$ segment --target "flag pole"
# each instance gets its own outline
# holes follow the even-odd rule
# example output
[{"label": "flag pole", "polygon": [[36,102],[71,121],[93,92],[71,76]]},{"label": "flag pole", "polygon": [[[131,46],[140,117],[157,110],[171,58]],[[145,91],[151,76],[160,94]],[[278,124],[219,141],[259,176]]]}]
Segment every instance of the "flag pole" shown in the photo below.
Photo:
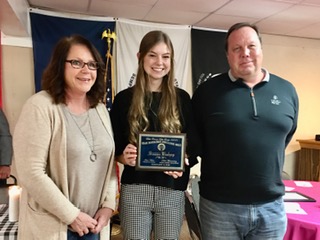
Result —
[{"label": "flag pole", "polygon": [[[111,99],[112,103],[115,95],[114,84],[114,76],[113,57],[111,53],[111,44],[112,40],[116,41],[116,36],[115,32],[111,32],[111,31],[109,28],[102,33],[102,39],[106,38],[108,48],[105,56],[106,58],[106,70],[104,78],[104,80],[107,87],[107,81],[109,66],[110,63],[111,65],[110,69],[111,71]],[[106,97],[107,93],[105,93],[104,102],[105,104],[106,102]]]}]

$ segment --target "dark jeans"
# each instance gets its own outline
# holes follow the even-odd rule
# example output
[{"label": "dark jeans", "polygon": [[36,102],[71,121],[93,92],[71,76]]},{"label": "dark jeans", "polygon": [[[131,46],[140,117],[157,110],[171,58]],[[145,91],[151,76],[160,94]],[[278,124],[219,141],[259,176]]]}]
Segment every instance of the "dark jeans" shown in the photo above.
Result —
[{"label": "dark jeans", "polygon": [[68,230],[67,239],[68,240],[98,240],[100,239],[99,234],[97,234],[89,233],[81,237],[78,234],[78,233],[70,231],[71,230]]}]

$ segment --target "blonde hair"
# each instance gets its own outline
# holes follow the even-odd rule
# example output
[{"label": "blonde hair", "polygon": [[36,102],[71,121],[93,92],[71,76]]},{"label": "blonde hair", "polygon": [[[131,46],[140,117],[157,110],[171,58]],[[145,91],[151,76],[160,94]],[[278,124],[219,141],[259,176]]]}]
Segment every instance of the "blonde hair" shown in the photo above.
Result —
[{"label": "blonde hair", "polygon": [[148,111],[152,102],[152,94],[148,84],[148,74],[144,71],[143,62],[145,57],[152,47],[161,42],[164,42],[168,47],[171,54],[170,60],[171,64],[171,68],[167,75],[163,77],[161,88],[162,95],[157,116],[160,124],[161,132],[170,133],[180,133],[182,129],[179,114],[179,103],[177,93],[174,84],[174,51],[172,43],[168,35],[161,31],[151,31],[144,36],[140,44],[139,53],[138,68],[135,86],[133,88],[133,96],[130,108],[129,109],[128,118],[130,126],[129,142],[135,144],[137,143],[138,132],[147,131],[150,125],[148,118]]}]

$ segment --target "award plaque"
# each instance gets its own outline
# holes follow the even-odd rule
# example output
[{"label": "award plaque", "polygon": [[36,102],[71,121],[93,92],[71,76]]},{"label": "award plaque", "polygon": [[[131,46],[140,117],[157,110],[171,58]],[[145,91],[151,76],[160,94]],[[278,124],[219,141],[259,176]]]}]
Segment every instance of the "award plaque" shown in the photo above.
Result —
[{"label": "award plaque", "polygon": [[138,139],[138,153],[136,167],[137,170],[152,171],[184,171],[185,145],[185,134],[181,133],[177,134],[153,132],[140,132]]}]

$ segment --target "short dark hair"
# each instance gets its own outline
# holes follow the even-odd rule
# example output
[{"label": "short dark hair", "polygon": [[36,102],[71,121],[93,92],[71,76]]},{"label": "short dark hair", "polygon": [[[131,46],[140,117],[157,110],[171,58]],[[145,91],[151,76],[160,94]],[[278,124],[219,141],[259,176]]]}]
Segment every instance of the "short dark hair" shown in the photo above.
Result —
[{"label": "short dark hair", "polygon": [[90,90],[87,94],[88,99],[90,103],[90,107],[94,107],[100,102],[102,102],[105,95],[106,88],[106,84],[104,78],[105,72],[105,68],[104,63],[100,54],[93,44],[87,39],[80,35],[72,35],[61,38],[56,45],[53,50],[50,61],[43,73],[42,78],[42,89],[47,91],[51,96],[55,104],[66,103],[65,94],[66,83],[65,82],[65,62],[67,59],[68,54],[72,46],[77,45],[82,45],[88,48],[93,56],[94,60],[98,62],[99,66],[97,70],[97,78],[94,84]]},{"label": "short dark hair", "polygon": [[244,27],[249,27],[253,29],[256,32],[260,42],[262,45],[262,40],[257,26],[248,22],[240,22],[231,26],[228,31],[225,40],[225,50],[227,53],[228,49],[228,39],[231,33],[234,31]]}]

